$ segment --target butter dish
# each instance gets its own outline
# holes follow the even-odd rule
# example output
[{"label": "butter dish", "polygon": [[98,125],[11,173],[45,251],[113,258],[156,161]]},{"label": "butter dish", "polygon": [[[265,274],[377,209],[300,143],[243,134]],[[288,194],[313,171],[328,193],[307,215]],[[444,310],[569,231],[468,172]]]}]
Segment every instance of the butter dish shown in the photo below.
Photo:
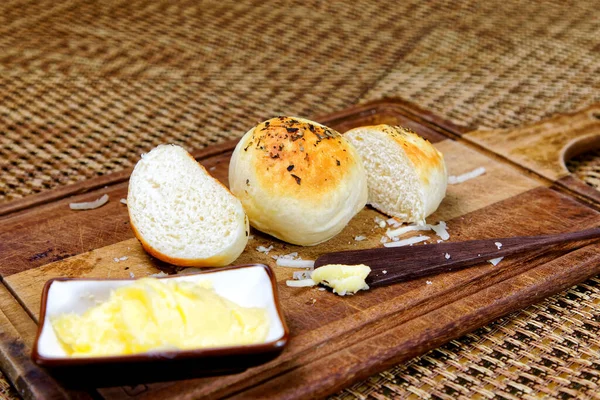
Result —
[{"label": "butter dish", "polygon": [[51,317],[66,313],[80,314],[99,303],[107,300],[112,290],[132,284],[133,279],[112,280],[108,279],[80,279],[58,278],[47,281],[42,294],[39,325],[32,352],[32,358],[35,363],[48,369],[57,378],[77,386],[88,384],[99,386],[192,378],[202,376],[239,372],[272,359],[279,355],[287,343],[289,335],[278,300],[274,274],[268,266],[261,264],[251,264],[239,266],[220,268],[191,274],[166,276],[157,278],[187,282],[209,281],[217,294],[244,307],[258,307],[266,309],[270,323],[265,343],[181,350],[175,349],[162,350],[128,355],[71,357],[61,345],[50,322]]}]

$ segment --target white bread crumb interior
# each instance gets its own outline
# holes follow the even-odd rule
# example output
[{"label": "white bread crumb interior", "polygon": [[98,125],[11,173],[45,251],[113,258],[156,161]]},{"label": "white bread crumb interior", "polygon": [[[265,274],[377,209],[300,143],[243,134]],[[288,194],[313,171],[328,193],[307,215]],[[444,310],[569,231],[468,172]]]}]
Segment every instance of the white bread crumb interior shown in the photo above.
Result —
[{"label": "white bread crumb interior", "polygon": [[130,179],[127,200],[129,214],[133,231],[144,247],[150,254],[164,261],[181,266],[221,266],[229,264],[241,254],[247,244],[249,229],[248,222],[240,201],[231,194],[227,188],[214,178],[184,149],[175,145],[160,145],[142,157],[135,167]]},{"label": "white bread crumb interior", "polygon": [[430,142],[423,139],[413,132],[404,128],[386,125],[376,125],[356,128],[346,132],[343,136],[354,145],[361,157],[367,174],[369,193],[368,203],[385,214],[395,217],[404,222],[425,223],[425,218],[434,212],[438,207],[445,195],[447,184],[447,171],[442,154],[433,147]]}]

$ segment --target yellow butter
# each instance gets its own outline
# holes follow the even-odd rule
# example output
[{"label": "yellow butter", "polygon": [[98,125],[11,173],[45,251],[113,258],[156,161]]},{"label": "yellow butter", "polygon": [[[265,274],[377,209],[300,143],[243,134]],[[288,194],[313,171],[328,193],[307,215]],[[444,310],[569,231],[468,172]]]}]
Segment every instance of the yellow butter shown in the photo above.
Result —
[{"label": "yellow butter", "polygon": [[334,293],[341,295],[353,294],[360,290],[368,290],[369,288],[365,280],[371,271],[370,267],[363,264],[355,265],[331,264],[319,267],[313,271],[311,278],[317,284],[321,283],[332,288]]},{"label": "yellow butter", "polygon": [[114,290],[107,301],[91,308],[81,315],[73,314],[64,314],[51,318],[52,325],[59,340],[70,356],[101,356],[134,354],[151,351],[204,348],[260,343],[265,341],[269,330],[269,321],[266,309],[258,308],[244,308],[218,295],[207,281],[196,283],[146,278],[135,281],[130,285]]}]

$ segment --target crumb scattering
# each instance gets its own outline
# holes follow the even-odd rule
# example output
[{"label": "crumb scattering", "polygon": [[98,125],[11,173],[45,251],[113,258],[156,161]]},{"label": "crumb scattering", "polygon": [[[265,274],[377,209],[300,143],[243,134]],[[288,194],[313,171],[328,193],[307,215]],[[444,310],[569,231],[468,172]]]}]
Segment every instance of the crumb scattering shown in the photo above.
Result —
[{"label": "crumb scattering", "polygon": [[381,228],[385,228],[387,224],[386,225],[386,221],[379,217],[375,217],[374,220],[377,226]]},{"label": "crumb scattering", "polygon": [[268,247],[266,247],[261,245],[257,247],[256,248],[257,251],[262,253],[267,254],[273,249],[273,245],[271,245]]}]

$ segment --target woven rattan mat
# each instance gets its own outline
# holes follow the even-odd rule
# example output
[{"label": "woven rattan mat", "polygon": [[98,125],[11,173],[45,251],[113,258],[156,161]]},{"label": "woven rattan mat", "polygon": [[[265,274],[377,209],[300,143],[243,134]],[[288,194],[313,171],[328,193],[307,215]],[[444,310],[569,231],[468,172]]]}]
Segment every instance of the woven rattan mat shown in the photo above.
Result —
[{"label": "woven rattan mat", "polygon": [[[4,0],[0,4],[0,201],[7,201],[132,166],[139,154],[162,142],[176,142],[188,148],[198,148],[236,137],[258,121],[277,114],[320,115],[381,97],[401,97],[454,122],[472,128],[502,128],[532,122],[556,113],[575,110],[600,100],[600,11],[596,1],[518,2],[503,0],[467,3],[409,0],[401,2],[365,1],[256,1],[236,0],[203,1],[137,0],[105,1]],[[505,397],[600,398],[600,280],[592,279],[538,305],[526,309],[337,394],[334,398],[434,397],[445,398]],[[598,185],[598,154],[572,163],[592,185]],[[0,396],[16,396],[0,387]]]}]

